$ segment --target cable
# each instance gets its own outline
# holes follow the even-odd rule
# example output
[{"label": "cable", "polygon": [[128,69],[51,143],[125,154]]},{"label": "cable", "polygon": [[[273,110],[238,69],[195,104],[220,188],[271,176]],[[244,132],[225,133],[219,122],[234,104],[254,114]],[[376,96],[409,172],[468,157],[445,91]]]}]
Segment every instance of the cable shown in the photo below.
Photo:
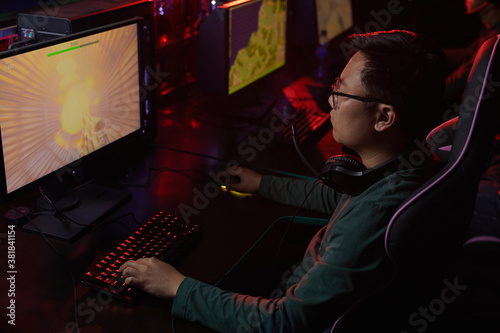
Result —
[{"label": "cable", "polygon": [[175,324],[175,318],[173,315],[171,319],[171,324],[172,332],[175,333],[176,333]]},{"label": "cable", "polygon": [[291,125],[292,137],[293,142],[296,150],[299,156],[303,162],[310,170],[316,178],[319,178],[320,177],[320,173],[315,169],[312,166],[306,159],[303,155],[300,149],[296,140],[295,134],[295,130],[294,125]]},{"label": "cable", "polygon": [[[190,176],[185,173],[187,171],[191,171],[200,172],[199,170],[193,169],[175,169],[168,167],[162,167],[160,168],[153,168],[149,169],[147,176],[147,178],[144,182],[140,184],[126,183],[121,183],[122,185],[136,187],[147,187],[152,184],[151,183],[154,178],[160,174],[167,171],[181,174],[187,177],[188,179],[193,180]],[[152,177],[151,178],[152,171],[160,171]]]},{"label": "cable", "polygon": [[[232,159],[221,158],[213,156],[182,150],[175,148],[168,147],[166,146],[154,145],[154,147],[169,150],[175,151],[181,153],[189,154],[204,158],[215,160],[228,163],[229,162],[236,162],[240,165],[244,167],[245,163],[240,163]],[[317,177],[306,176],[290,172],[280,170],[266,167],[262,167],[253,165],[252,168],[264,171],[278,174],[286,176],[304,179],[316,179]],[[195,171],[197,170],[192,170]]]},{"label": "cable", "polygon": [[62,260],[65,265],[66,265],[71,277],[72,282],[73,294],[73,303],[74,317],[76,328],[76,332],[78,333],[80,332],[78,314],[77,296],[76,291],[76,280],[73,272],[69,263],[66,259],[56,247],[50,242],[42,231],[38,227],[31,218],[30,216],[21,211],[16,207],[9,204],[4,204],[19,213],[28,219],[28,223],[31,223],[35,228],[42,236],[47,244],[51,247]]},{"label": "cable", "polygon": [[226,158],[222,158],[208,155],[199,153],[192,152],[184,150],[166,146],[154,144],[153,145],[154,148],[158,148],[168,150],[194,155],[200,157],[216,160],[224,162],[229,162],[230,160]]},{"label": "cable", "polygon": [[280,252],[287,234],[291,224],[298,214],[314,189],[319,183],[316,183],[309,191],[300,205],[289,220],[286,225],[285,230],[281,238],[280,242],[276,251],[269,275],[269,279],[271,279],[276,267],[279,255],[279,251]]},{"label": "cable", "polygon": [[[73,296],[73,300],[74,320],[76,324],[76,332],[80,333],[81,331],[79,327],[78,310],[77,298],[76,289],[76,280],[73,272],[69,263],[66,259],[60,252],[48,239],[45,235],[31,218],[30,216],[21,211],[17,208],[9,204],[5,204],[10,208],[14,210],[27,218],[28,220],[40,234],[48,245],[53,249],[67,267],[72,281]],[[99,224],[99,227],[113,223],[120,223],[125,224],[130,231],[130,227],[124,223],[116,221],[131,214],[132,219],[137,225],[142,226],[137,220],[133,213],[126,213],[108,222]]]},{"label": "cable", "polygon": [[86,227],[88,226],[87,224],[83,224],[76,221],[71,218],[58,209],[56,205],[52,201],[44,192],[42,188],[43,187],[39,187],[39,190],[43,198],[53,207],[54,211],[54,217],[55,217],[63,223],[68,221],[75,224],[81,226]]}]

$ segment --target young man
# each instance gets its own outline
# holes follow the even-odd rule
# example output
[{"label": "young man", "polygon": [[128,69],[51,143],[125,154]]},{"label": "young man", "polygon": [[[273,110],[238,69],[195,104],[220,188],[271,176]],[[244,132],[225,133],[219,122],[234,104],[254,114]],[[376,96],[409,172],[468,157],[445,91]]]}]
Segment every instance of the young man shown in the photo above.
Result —
[{"label": "young man", "polygon": [[261,175],[247,169],[236,168],[228,172],[240,175],[241,182],[232,186],[237,191],[257,192],[262,196],[299,207],[304,201],[307,208],[332,214],[330,222],[311,240],[301,264],[295,270],[288,284],[285,296],[277,299],[254,297],[228,292],[185,276],[169,265],[153,259],[144,259],[126,263],[119,269],[128,285],[136,286],[158,297],[174,300],[171,311],[174,316],[197,322],[222,332],[258,331],[263,332],[316,332],[329,331],[336,320],[362,298],[385,285],[391,277],[394,269],[384,249],[384,234],[393,212],[405,198],[439,168],[431,153],[425,152],[417,163],[409,163],[409,153],[423,149],[419,141],[427,131],[426,121],[434,116],[444,88],[446,64],[444,54],[426,39],[405,30],[351,36],[349,41],[355,53],[332,88],[332,94],[329,99],[334,138],[339,143],[357,152],[367,168],[380,171],[384,175],[367,184],[360,194],[352,195],[340,193],[318,181],[313,181]]}]

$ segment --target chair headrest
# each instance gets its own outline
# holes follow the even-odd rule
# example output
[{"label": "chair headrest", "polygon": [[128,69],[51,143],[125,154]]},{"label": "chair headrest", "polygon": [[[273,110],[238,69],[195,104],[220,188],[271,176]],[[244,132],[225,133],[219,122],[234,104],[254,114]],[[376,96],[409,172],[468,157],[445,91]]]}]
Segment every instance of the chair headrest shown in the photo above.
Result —
[{"label": "chair headrest", "polygon": [[409,262],[419,262],[424,265],[429,261],[441,262],[460,249],[473,211],[476,191],[489,157],[489,152],[494,138],[500,101],[500,80],[499,35],[486,41],[477,54],[464,93],[458,116],[455,121],[448,161],[440,172],[430,179],[412,194],[398,209],[389,223],[386,233],[386,251],[397,267]]}]

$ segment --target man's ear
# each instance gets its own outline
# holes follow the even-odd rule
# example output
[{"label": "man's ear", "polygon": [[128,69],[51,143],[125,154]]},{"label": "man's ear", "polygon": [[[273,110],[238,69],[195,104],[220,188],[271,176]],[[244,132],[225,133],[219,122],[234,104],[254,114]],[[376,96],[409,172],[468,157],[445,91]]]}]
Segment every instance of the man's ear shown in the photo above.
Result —
[{"label": "man's ear", "polygon": [[376,131],[381,132],[385,131],[394,126],[396,122],[398,116],[394,107],[391,105],[379,103],[376,108],[375,119],[375,123],[374,127]]}]

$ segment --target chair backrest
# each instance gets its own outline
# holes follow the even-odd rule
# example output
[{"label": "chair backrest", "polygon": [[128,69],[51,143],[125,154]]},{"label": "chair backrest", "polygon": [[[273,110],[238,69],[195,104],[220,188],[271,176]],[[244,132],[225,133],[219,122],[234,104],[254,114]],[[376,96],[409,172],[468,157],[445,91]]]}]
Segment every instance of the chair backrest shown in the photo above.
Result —
[{"label": "chair backrest", "polygon": [[393,216],[387,228],[385,240],[386,252],[394,264],[395,270],[394,279],[384,288],[367,297],[346,313],[335,324],[332,332],[356,332],[364,330],[390,332],[417,331],[416,328],[427,330],[431,322],[429,318],[419,317],[419,308],[431,304],[443,304],[432,301],[440,298],[440,292],[447,286],[445,281],[460,251],[473,212],[478,184],[487,164],[497,124],[497,114],[500,107],[500,35],[486,41],[479,50],[469,76],[455,127],[453,139],[447,162],[441,171],[425,183],[402,204]]},{"label": "chair backrest", "polygon": [[426,140],[430,148],[444,164],[448,163],[449,159],[454,136],[455,127],[458,120],[458,116],[443,123],[432,130],[427,136]]}]

